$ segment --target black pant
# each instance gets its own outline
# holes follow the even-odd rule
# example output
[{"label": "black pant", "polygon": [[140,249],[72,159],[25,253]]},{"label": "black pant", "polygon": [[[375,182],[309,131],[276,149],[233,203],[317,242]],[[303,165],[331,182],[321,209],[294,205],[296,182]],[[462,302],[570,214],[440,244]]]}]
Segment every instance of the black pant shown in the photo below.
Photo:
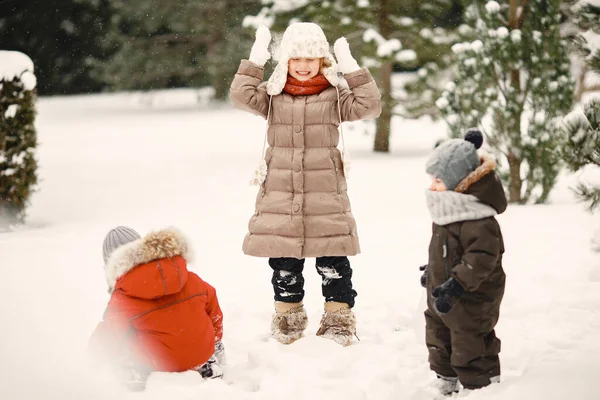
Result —
[{"label": "black pant", "polygon": [[[316,268],[319,274],[322,278],[322,292],[326,302],[336,302],[345,303],[352,307],[354,306],[357,293],[352,287],[352,270],[348,258],[344,257],[316,257]],[[273,270],[272,282],[275,294],[275,301],[291,303],[301,302],[304,297],[304,278],[302,274],[305,260],[293,258],[269,258],[269,264]]]}]

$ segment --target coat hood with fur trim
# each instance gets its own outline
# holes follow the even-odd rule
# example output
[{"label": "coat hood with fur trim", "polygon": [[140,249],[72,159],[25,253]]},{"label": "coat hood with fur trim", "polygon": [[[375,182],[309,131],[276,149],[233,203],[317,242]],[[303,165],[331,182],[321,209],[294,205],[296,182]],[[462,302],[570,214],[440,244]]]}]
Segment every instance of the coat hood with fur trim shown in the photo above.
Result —
[{"label": "coat hood with fur trim", "polygon": [[490,206],[500,214],[506,210],[507,206],[507,201],[503,186],[498,176],[494,171],[496,167],[496,163],[492,157],[486,153],[480,153],[480,166],[477,168],[461,181],[454,190],[455,192],[469,194],[478,198],[481,202]]},{"label": "coat hood with fur trim", "polygon": [[154,298],[177,292],[184,286],[187,279],[187,263],[192,257],[188,242],[181,232],[174,228],[170,228],[150,233],[143,238],[129,243],[118,248],[110,256],[105,267],[106,278],[110,294],[116,289],[127,291],[130,296],[145,298]]},{"label": "coat hood with fur trim", "polygon": [[290,59],[303,57],[308,58],[323,58],[330,66],[322,68],[322,73],[332,86],[336,87],[340,84],[340,80],[337,75],[338,70],[336,61],[331,53],[329,44],[323,31],[317,24],[301,22],[303,23],[294,23],[289,26],[284,33],[282,40],[276,52],[276,59],[278,63],[274,71],[267,84],[267,93],[270,95],[277,95],[281,93],[285,85],[288,74],[288,63]]}]

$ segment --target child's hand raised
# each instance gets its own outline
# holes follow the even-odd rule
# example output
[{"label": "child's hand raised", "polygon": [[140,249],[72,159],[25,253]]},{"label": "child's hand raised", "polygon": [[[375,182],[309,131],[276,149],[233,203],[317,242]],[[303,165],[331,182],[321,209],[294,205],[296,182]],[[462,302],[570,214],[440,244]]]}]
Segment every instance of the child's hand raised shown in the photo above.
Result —
[{"label": "child's hand raised", "polygon": [[270,59],[271,55],[268,49],[271,39],[271,35],[269,30],[266,26],[262,25],[256,31],[256,38],[250,53],[249,60],[250,61],[262,67]]},{"label": "child's hand raised", "polygon": [[334,47],[334,51],[339,67],[340,71],[344,74],[346,74],[360,70],[360,67],[350,52],[349,45],[345,37],[342,37],[335,41]]}]

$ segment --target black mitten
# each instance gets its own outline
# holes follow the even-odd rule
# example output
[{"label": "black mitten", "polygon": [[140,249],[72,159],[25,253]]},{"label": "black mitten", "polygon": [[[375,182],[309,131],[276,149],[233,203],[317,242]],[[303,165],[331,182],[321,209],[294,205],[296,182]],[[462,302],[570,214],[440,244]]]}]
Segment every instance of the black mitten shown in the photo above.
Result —
[{"label": "black mitten", "polygon": [[424,272],[423,273],[420,279],[421,286],[425,288],[426,286],[427,264],[422,266],[421,267],[420,265],[419,270]]},{"label": "black mitten", "polygon": [[454,300],[459,298],[464,294],[464,289],[457,280],[452,277],[440,286],[432,290],[432,296],[436,298],[435,303],[435,307],[438,312],[442,314],[446,314],[450,311],[454,304]]}]

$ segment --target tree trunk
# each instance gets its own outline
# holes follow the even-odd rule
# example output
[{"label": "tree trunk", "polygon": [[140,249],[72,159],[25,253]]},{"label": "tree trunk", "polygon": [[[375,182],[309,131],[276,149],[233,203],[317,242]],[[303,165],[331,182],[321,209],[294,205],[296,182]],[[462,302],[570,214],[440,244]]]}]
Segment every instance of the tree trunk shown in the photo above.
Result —
[{"label": "tree trunk", "polygon": [[[522,194],[521,196],[523,182],[520,174],[522,161],[520,145],[521,141],[521,128],[520,124],[521,118],[521,113],[518,113],[514,118],[512,123],[508,124],[508,129],[507,136],[515,138],[509,142],[515,147],[510,149],[507,157],[509,165],[509,203],[522,203]],[[517,11],[520,5],[520,0],[510,0],[509,19],[509,25],[511,29],[519,29],[520,19]],[[516,92],[521,92],[520,70],[513,68],[510,72],[511,85]],[[521,12],[524,13],[524,8]]]},{"label": "tree trunk", "polygon": [[522,180],[520,174],[522,160],[515,153],[511,151],[507,157],[509,165],[509,174],[510,178],[509,187],[509,203],[521,203],[521,198]]},{"label": "tree trunk", "polygon": [[[220,63],[224,59],[223,55],[225,50],[224,46],[225,32],[221,30],[213,32],[212,40],[206,44],[207,48],[206,57],[210,62],[208,68],[208,73],[211,85],[215,91],[215,99],[225,100],[229,93],[229,88],[223,75],[224,69]],[[226,3],[222,1],[215,5],[215,7],[209,15],[216,24],[226,28],[227,24],[226,15],[228,11],[228,4],[223,4]]]},{"label": "tree trunk", "polygon": [[389,141],[391,129],[391,124],[393,104],[393,100],[391,94],[391,81],[392,63],[388,62],[381,65],[379,72],[378,84],[382,97],[382,111],[381,115],[376,122],[376,132],[374,146],[374,152],[389,152]]},{"label": "tree trunk", "polygon": [[589,69],[589,65],[585,64],[587,65],[582,66],[582,70],[580,71],[578,76],[577,79],[577,83],[575,97],[575,101],[577,102],[581,102],[581,100],[585,91],[585,84],[587,73]]},{"label": "tree trunk", "polygon": [[[521,112],[514,116],[513,122],[508,124],[508,136],[513,138],[510,142],[513,147],[509,149],[508,157],[510,182],[509,185],[509,203],[523,203],[522,192],[523,180],[520,173],[522,161],[521,150],[521,128],[520,124],[521,118]],[[511,70],[511,83],[515,90],[520,91],[520,70]]]},{"label": "tree trunk", "polygon": [[[391,92],[391,78],[393,62],[386,62],[381,64],[378,76],[378,84],[381,94],[382,112],[376,123],[376,132],[374,146],[374,152],[389,152],[389,142],[391,129],[392,111],[394,104]],[[376,4],[378,15],[378,26],[379,32],[386,40],[393,31],[389,18],[390,4],[389,0],[378,0]]]},{"label": "tree trunk", "polygon": [[[517,13],[520,5],[521,0],[510,0],[509,13],[509,25],[511,29],[517,29],[518,27],[519,21]],[[524,10],[521,11],[524,12]]]}]

